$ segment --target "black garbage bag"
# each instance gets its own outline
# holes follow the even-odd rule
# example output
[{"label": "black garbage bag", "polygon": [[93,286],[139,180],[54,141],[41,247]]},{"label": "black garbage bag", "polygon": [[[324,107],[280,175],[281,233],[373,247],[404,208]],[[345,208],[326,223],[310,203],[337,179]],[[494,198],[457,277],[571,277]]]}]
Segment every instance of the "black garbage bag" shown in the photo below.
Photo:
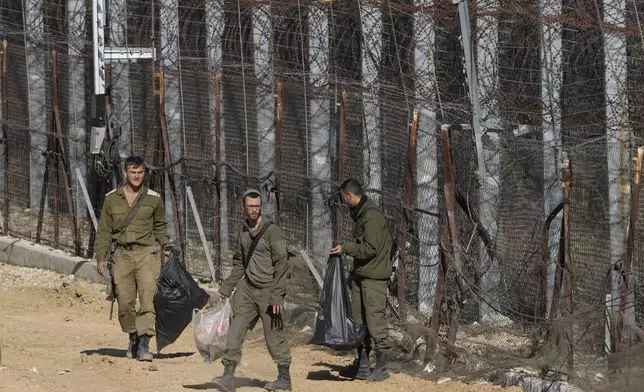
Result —
[{"label": "black garbage bag", "polygon": [[185,267],[179,260],[179,254],[177,250],[173,250],[169,260],[164,266],[157,284],[157,291],[154,297],[154,304],[156,312],[156,334],[157,352],[175,341],[192,320],[193,309],[201,309],[208,303],[209,295],[205,290],[199,287]]},{"label": "black garbage bag", "polygon": [[353,350],[363,343],[365,338],[365,326],[353,321],[349,294],[340,256],[329,256],[327,264],[324,281],[319,303],[318,312],[314,334],[309,344],[322,345],[340,351]]}]

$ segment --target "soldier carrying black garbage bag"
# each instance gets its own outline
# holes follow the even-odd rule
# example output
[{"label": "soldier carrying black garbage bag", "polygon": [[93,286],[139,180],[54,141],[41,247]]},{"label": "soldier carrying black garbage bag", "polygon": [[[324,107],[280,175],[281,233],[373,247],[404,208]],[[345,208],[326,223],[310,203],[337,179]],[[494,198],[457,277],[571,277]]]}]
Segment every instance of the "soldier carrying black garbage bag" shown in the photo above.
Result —
[{"label": "soldier carrying black garbage bag", "polygon": [[[340,191],[342,202],[350,207],[350,215],[355,223],[353,231],[355,242],[344,242],[331,250],[332,255],[346,255],[353,258],[353,270],[350,275],[349,280],[353,321],[366,325],[366,335],[364,344],[358,347],[357,357],[352,365],[344,368],[340,372],[340,376],[371,381],[381,381],[390,377],[384,355],[391,347],[389,341],[388,322],[386,313],[388,282],[392,274],[391,249],[391,241],[386,218],[379,208],[365,195],[362,185],[356,180],[350,179],[341,184]],[[372,347],[371,343],[372,337],[375,344],[376,356],[375,369],[371,370],[369,357]]]},{"label": "soldier carrying black garbage bag", "polygon": [[[130,335],[126,356],[143,361],[152,361],[153,357],[149,349],[150,338],[154,336],[156,316],[154,298],[162,263],[170,253],[172,248],[166,231],[166,222],[163,201],[158,193],[144,186],[145,166],[143,158],[136,156],[131,156],[124,161],[126,184],[107,193],[102,209],[96,239],[96,249],[97,269],[102,276],[107,277],[109,259],[115,298],[118,303],[118,316],[122,330]],[[158,243],[164,248],[164,256],[160,255]],[[139,310],[135,309],[138,294]]]}]

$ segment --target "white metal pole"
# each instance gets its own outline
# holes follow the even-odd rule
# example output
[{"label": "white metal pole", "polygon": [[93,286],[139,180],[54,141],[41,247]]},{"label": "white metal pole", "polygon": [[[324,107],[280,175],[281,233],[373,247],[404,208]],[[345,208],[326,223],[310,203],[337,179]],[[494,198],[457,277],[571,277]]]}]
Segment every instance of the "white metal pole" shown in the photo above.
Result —
[{"label": "white metal pole", "polygon": [[[430,13],[433,5],[433,0],[416,0],[417,10],[414,15],[414,41],[416,42],[414,63],[417,80],[415,91],[416,100],[419,108],[419,121],[417,143],[417,171],[416,175],[417,203],[419,208],[426,211],[439,213],[438,157],[438,146],[436,114],[435,110],[437,89],[435,59],[435,27],[433,19]],[[418,220],[419,252],[418,311],[426,317],[431,317],[434,303],[438,273],[440,266],[440,222],[439,217],[420,213]]]},{"label": "white metal pole", "polygon": [[47,143],[46,133],[48,129],[48,110],[46,88],[45,64],[48,60],[49,53],[43,51],[40,45],[43,39],[44,29],[44,19],[39,0],[24,0],[26,25],[29,29],[25,29],[25,43],[27,75],[30,140],[30,208],[35,212],[39,205],[45,169],[45,158],[42,153],[46,149]]},{"label": "white metal pole", "polygon": [[[605,89],[606,115],[606,139],[608,174],[608,204],[610,232],[610,246],[611,264],[623,263],[625,252],[625,220],[627,216],[622,209],[622,191],[630,200],[630,179],[623,184],[623,176],[625,171],[622,162],[623,154],[628,152],[624,145],[628,142],[629,132],[627,81],[627,45],[625,35],[619,31],[626,27],[626,0],[605,0],[603,3],[604,29]],[[620,298],[621,276],[620,272],[613,270],[612,289],[612,298]],[[626,317],[631,319],[633,315],[632,307],[628,306]],[[625,331],[631,330],[627,327]]]},{"label": "white metal pole", "polygon": [[[561,156],[562,141],[561,126],[561,96],[563,80],[562,57],[562,24],[553,21],[562,14],[562,0],[540,0],[540,11],[542,15],[540,60],[541,78],[541,99],[543,103],[542,116],[544,179],[544,214],[546,218],[563,200],[563,189],[559,186],[557,172],[557,163]],[[556,265],[562,219],[562,212],[553,220],[548,234],[549,252],[547,305],[551,302],[555,279]],[[546,314],[550,312],[550,307],[546,305]]]},{"label": "white metal pole", "polygon": [[377,191],[381,190],[382,184],[381,142],[379,88],[378,74],[382,48],[382,13],[377,6],[365,0],[359,0],[360,15],[362,36],[362,99],[364,115],[363,150],[363,163],[364,183],[365,187],[376,191],[366,193],[376,204],[380,204],[380,195]]},{"label": "white metal pole", "polygon": [[[181,67],[180,63],[179,32],[178,0],[161,0],[160,23],[161,63],[165,70],[165,112],[168,138],[172,160],[175,161],[183,155],[182,103],[180,98],[181,90],[180,77]],[[182,166],[177,164],[174,168],[174,179],[177,191],[177,206],[179,220],[184,215],[183,210],[185,206],[184,195],[181,191]],[[165,192],[165,208],[169,231],[177,238],[182,234],[174,232],[173,218],[170,193],[171,193],[170,184],[166,181]]]},{"label": "white metal pole", "polygon": [[[257,139],[259,154],[259,175],[264,176],[275,170],[275,140],[276,136],[275,121],[275,109],[274,80],[270,49],[272,39],[271,6],[266,4],[256,4],[253,10],[253,23],[254,63],[255,76],[257,81],[256,91],[257,119]],[[276,208],[271,197],[270,202],[265,203],[263,209],[267,216],[274,216]],[[250,145],[250,140],[246,140],[247,144]],[[247,156],[247,160],[251,158]]]}]

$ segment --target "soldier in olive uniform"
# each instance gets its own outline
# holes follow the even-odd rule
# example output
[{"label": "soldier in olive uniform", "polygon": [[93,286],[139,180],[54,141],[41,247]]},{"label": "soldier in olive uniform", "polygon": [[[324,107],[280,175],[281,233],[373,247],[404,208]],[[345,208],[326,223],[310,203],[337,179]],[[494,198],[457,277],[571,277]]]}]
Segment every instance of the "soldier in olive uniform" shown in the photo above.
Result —
[{"label": "soldier in olive uniform", "polygon": [[[219,291],[222,297],[229,298],[235,286],[237,288],[231,302],[233,318],[227,336],[226,348],[222,362],[224,366],[223,376],[217,377],[212,381],[225,390],[231,392],[235,390],[234,379],[234,372],[241,359],[242,353],[241,348],[248,330],[252,330],[260,318],[262,322],[267,348],[278,369],[277,381],[266,383],[265,390],[291,390],[291,380],[289,370],[291,362],[290,350],[285,334],[281,317],[290,270],[288,266],[285,237],[280,227],[261,217],[262,198],[259,191],[251,189],[243,194],[242,199],[246,220],[237,235],[233,258],[233,268],[229,276],[222,284]],[[251,245],[254,240],[256,244],[250,258]]]},{"label": "soldier in olive uniform", "polygon": [[[110,244],[114,244],[113,265],[112,273],[115,287],[115,296],[117,300],[119,321],[123,332],[129,333],[129,342],[126,357],[131,358],[136,356],[138,360],[151,361],[152,357],[149,348],[150,337],[155,336],[156,315],[153,300],[156,291],[156,287],[161,268],[161,257],[157,243],[164,248],[164,261],[171,249],[166,229],[166,222],[163,201],[158,193],[143,186],[145,168],[143,158],[134,156],[125,159],[124,168],[127,181],[125,185],[108,193],[103,206],[96,238],[96,255],[98,272],[107,278],[107,261]],[[135,207],[143,196],[140,207],[125,230],[121,230],[130,210]],[[138,314],[135,308],[138,293],[139,307]]]},{"label": "soldier in olive uniform", "polygon": [[[364,344],[358,347],[358,356],[354,363],[340,371],[341,376],[372,381],[381,381],[389,378],[384,354],[390,347],[388,336],[388,322],[386,314],[387,294],[387,285],[392,273],[392,263],[390,258],[391,241],[386,218],[379,208],[364,195],[363,187],[357,180],[349,179],[340,186],[340,193],[343,203],[350,206],[350,214],[355,223],[353,231],[355,242],[342,243],[331,250],[331,254],[337,255],[344,254],[353,258],[353,270],[349,279],[352,304],[352,313],[355,321],[366,325],[367,332]],[[374,340],[376,352],[376,364],[372,373],[370,366],[371,338]]]}]

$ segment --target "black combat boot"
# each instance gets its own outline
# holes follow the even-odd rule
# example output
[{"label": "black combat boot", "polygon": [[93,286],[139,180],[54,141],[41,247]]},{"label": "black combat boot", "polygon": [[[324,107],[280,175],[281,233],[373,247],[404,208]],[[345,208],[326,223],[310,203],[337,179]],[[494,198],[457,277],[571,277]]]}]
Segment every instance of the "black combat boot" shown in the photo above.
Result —
[{"label": "black combat boot", "polygon": [[370,376],[367,379],[367,381],[374,382],[382,381],[388,379],[390,375],[387,369],[387,364],[384,355],[383,351],[376,351],[376,364],[374,369]]},{"label": "black combat boot", "polygon": [[129,359],[133,359],[137,354],[139,340],[136,332],[129,334],[129,341],[128,348],[126,353],[126,357]]},{"label": "black combat boot", "polygon": [[291,391],[292,389],[291,379],[289,371],[289,365],[278,365],[278,377],[276,381],[270,382],[265,385],[264,389],[271,391]]},{"label": "black combat boot", "polygon": [[139,342],[137,356],[138,361],[145,361],[150,362],[153,360],[153,356],[149,349],[149,345],[150,337],[149,335],[141,335],[139,338]]},{"label": "black combat boot", "polygon": [[236,363],[228,361],[224,363],[224,372],[222,376],[216,377],[212,380],[212,384],[213,383],[222,389],[226,392],[234,392],[235,390],[234,375],[236,367]]},{"label": "black combat boot", "polygon": [[354,360],[353,364],[342,368],[339,372],[339,375],[343,377],[355,379],[366,380],[371,374],[370,362],[369,355],[371,349],[362,349],[358,348],[358,357]]}]

